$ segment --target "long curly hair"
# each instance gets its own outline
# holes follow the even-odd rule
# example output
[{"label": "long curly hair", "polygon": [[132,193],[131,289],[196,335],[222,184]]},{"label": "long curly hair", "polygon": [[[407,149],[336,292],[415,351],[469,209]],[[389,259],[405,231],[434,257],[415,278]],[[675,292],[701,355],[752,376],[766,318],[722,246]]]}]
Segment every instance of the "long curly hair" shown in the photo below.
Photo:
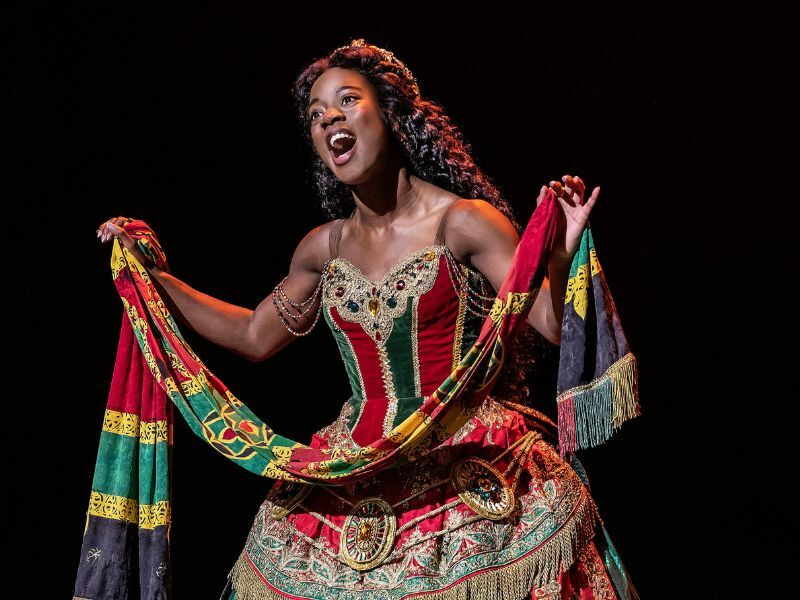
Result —
[{"label": "long curly hair", "polygon": [[[355,207],[351,189],[333,174],[316,151],[310,133],[310,117],[307,110],[311,88],[319,76],[329,69],[338,67],[358,71],[373,85],[390,129],[392,142],[396,144],[410,174],[465,198],[483,198],[505,215],[520,234],[522,229],[510,205],[502,196],[498,188],[474,161],[471,154],[471,146],[440,105],[421,96],[417,82],[407,67],[389,51],[366,43],[363,39],[355,39],[326,56],[316,59],[305,68],[292,85],[292,93],[303,134],[312,157],[311,179],[325,215],[332,220],[350,215]],[[509,363],[504,367],[492,395],[515,402],[524,402],[530,391],[525,379],[535,363],[532,349],[540,345],[541,337],[526,323],[510,349]]]}]

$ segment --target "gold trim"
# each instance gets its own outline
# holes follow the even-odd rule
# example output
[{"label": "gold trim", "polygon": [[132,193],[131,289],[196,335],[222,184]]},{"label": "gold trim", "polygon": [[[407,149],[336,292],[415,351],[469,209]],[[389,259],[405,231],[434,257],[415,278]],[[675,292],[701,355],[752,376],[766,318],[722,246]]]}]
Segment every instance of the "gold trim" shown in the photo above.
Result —
[{"label": "gold trim", "polygon": [[[525,556],[511,563],[481,571],[442,590],[406,594],[402,599],[421,598],[428,600],[465,600],[469,598],[482,598],[497,600],[530,596],[531,590],[545,585],[556,580],[560,569],[566,571],[572,566],[595,534],[596,524],[601,522],[594,502],[584,488],[580,501],[561,529]],[[247,559],[244,549],[228,575],[239,600],[286,600],[287,596],[266,585]]]},{"label": "gold trim", "polygon": [[[394,545],[394,541],[397,524],[396,517],[391,505],[380,497],[367,497],[354,505],[344,522],[340,536],[339,556],[340,560],[352,568],[361,571],[366,571],[382,563],[391,551]],[[366,504],[376,504],[381,510],[386,531],[380,543],[378,553],[368,561],[360,561],[348,554],[347,543],[348,531],[353,524],[359,510]]]},{"label": "gold trim", "polygon": [[139,415],[107,409],[104,415],[102,430],[107,432],[128,437],[138,437],[141,444],[153,444],[161,442],[171,442],[167,420],[149,421],[141,422]]},{"label": "gold trim", "polygon": [[413,296],[411,309],[412,311],[412,329],[411,333],[412,351],[412,356],[415,396],[422,396],[421,385],[420,361],[419,357],[418,338],[418,312],[419,296]]},{"label": "gold trim", "polygon": [[138,524],[140,529],[152,529],[158,526],[167,525],[170,521],[171,508],[168,501],[163,501],[152,504],[140,504],[135,500],[124,497],[101,493],[96,491],[92,491],[88,510],[89,515],[129,522]]},{"label": "gold trim", "polygon": [[[369,280],[354,264],[344,257],[331,258],[331,277],[324,280],[322,301],[329,310],[336,306],[338,315],[345,321],[360,324],[366,334],[379,346],[385,345],[391,334],[395,319],[403,315],[408,308],[408,298],[423,295],[432,289],[438,276],[440,261],[440,248],[431,244],[406,256],[393,267],[378,281]],[[399,290],[396,286],[397,279],[403,279],[405,285]],[[336,295],[336,288],[342,288],[341,296]],[[389,305],[390,298],[393,304]]]},{"label": "gold trim", "polygon": [[[516,507],[517,501],[511,487],[502,473],[490,463],[480,458],[467,457],[458,461],[453,467],[451,473],[451,481],[461,500],[475,512],[485,518],[495,521],[504,519],[511,515]],[[495,476],[502,489],[502,499],[496,503],[500,505],[494,509],[469,489],[469,474],[465,469],[470,463],[485,469]]]},{"label": "gold trim", "polygon": [[562,402],[566,399],[577,399],[582,394],[594,391],[604,385],[610,383],[612,387],[612,396],[613,424],[614,428],[619,428],[622,423],[641,414],[641,410],[638,402],[636,388],[636,363],[635,356],[630,352],[613,363],[601,376],[586,384],[568,389],[557,396],[557,404]]},{"label": "gold trim", "polygon": [[393,380],[390,361],[387,350],[384,345],[377,345],[378,358],[380,363],[382,381],[387,400],[387,407],[383,422],[383,435],[388,436],[393,429],[398,407],[398,400]]}]

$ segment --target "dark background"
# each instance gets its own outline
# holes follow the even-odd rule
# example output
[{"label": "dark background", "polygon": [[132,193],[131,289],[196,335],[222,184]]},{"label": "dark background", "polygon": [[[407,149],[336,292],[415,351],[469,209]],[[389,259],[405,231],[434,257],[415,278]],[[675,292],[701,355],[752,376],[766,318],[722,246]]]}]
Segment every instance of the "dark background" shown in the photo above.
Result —
[{"label": "dark background", "polygon": [[[539,2],[496,8],[459,1],[416,6],[399,3],[312,2],[277,4],[226,0],[209,2],[19,5],[11,17],[9,94],[8,212],[3,240],[7,309],[2,322],[9,449],[6,454],[8,519],[22,531],[5,539],[17,566],[6,580],[16,597],[71,598],[101,424],[122,312],[109,272],[110,246],[98,243],[94,229],[107,218],[123,215],[144,219],[158,232],[176,275],[207,294],[253,308],[285,273],[296,242],[323,220],[307,178],[307,158],[291,106],[290,83],[308,62],[357,36],[394,51],[418,77],[423,95],[442,103],[474,147],[474,155],[526,222],[540,185],[569,172],[603,188],[592,221],[598,250],[639,365],[642,414],[606,446],[582,453],[601,514],[643,598],[774,597],[796,568],[795,471],[788,460],[795,437],[793,346],[797,309],[791,290],[796,171],[777,166],[783,153],[781,109],[788,80],[780,13],[706,5],[704,11],[678,4]],[[173,550],[175,598],[217,598],[270,483],[235,467],[194,437],[178,416],[175,445]],[[213,370],[280,433],[302,440],[333,419],[349,390],[334,341],[321,326],[264,364],[250,364],[191,335],[192,344]],[[552,413],[553,398],[543,395],[539,406]]]}]

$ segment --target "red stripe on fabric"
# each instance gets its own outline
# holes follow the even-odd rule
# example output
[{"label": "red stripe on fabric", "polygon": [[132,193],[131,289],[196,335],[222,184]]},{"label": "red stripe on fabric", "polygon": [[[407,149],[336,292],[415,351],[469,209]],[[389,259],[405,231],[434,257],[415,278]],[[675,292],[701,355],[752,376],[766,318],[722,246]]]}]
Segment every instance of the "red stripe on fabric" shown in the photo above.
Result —
[{"label": "red stripe on fabric", "polygon": [[170,410],[172,403],[168,405],[166,393],[152,375],[133,332],[128,316],[123,313],[117,353],[107,405],[107,409],[138,415],[142,421],[156,421],[168,419],[168,406]]},{"label": "red stripe on fabric", "polygon": [[436,281],[432,289],[420,297],[418,303],[418,352],[420,364],[420,379],[421,395],[426,396],[432,394],[439,385],[450,375],[452,370],[453,348],[459,304],[459,300],[451,281],[445,256],[441,254]]},{"label": "red stripe on fabric", "polygon": [[382,376],[379,356],[376,344],[359,323],[346,322],[339,314],[338,309],[333,308],[330,313],[338,327],[342,329],[354,348],[358,348],[354,358],[358,365],[364,385],[365,396],[361,415],[352,432],[352,438],[358,445],[367,445],[383,437],[383,422],[388,406],[385,387]]}]

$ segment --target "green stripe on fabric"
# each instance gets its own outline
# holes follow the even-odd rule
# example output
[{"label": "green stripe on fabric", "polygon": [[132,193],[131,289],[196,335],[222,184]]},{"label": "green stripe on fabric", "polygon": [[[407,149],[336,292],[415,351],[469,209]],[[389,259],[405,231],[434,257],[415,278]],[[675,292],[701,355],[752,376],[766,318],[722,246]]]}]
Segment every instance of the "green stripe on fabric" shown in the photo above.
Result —
[{"label": "green stripe on fabric", "polygon": [[166,475],[168,467],[170,447],[165,441],[154,444],[140,444],[138,438],[103,431],[101,435],[96,466],[92,485],[92,489],[104,494],[134,499],[142,503],[152,503],[169,500],[168,479]]},{"label": "green stripe on fabric", "polygon": [[569,278],[575,277],[580,266],[589,264],[589,249],[590,245],[593,246],[593,242],[590,231],[587,226],[582,235],[582,238],[577,251],[570,266]]},{"label": "green stripe on fabric", "polygon": [[331,318],[327,310],[323,310],[323,314],[325,319],[328,324],[338,346],[342,357],[353,394],[359,405],[363,404],[364,399],[362,393],[357,360],[350,346],[348,339],[344,333],[339,330],[339,326]]},{"label": "green stripe on fabric", "polygon": [[413,374],[413,345],[411,333],[413,314],[415,303],[408,297],[406,311],[394,320],[390,335],[385,344],[390,366],[395,392],[397,398],[415,397],[414,378],[408,374]]}]

